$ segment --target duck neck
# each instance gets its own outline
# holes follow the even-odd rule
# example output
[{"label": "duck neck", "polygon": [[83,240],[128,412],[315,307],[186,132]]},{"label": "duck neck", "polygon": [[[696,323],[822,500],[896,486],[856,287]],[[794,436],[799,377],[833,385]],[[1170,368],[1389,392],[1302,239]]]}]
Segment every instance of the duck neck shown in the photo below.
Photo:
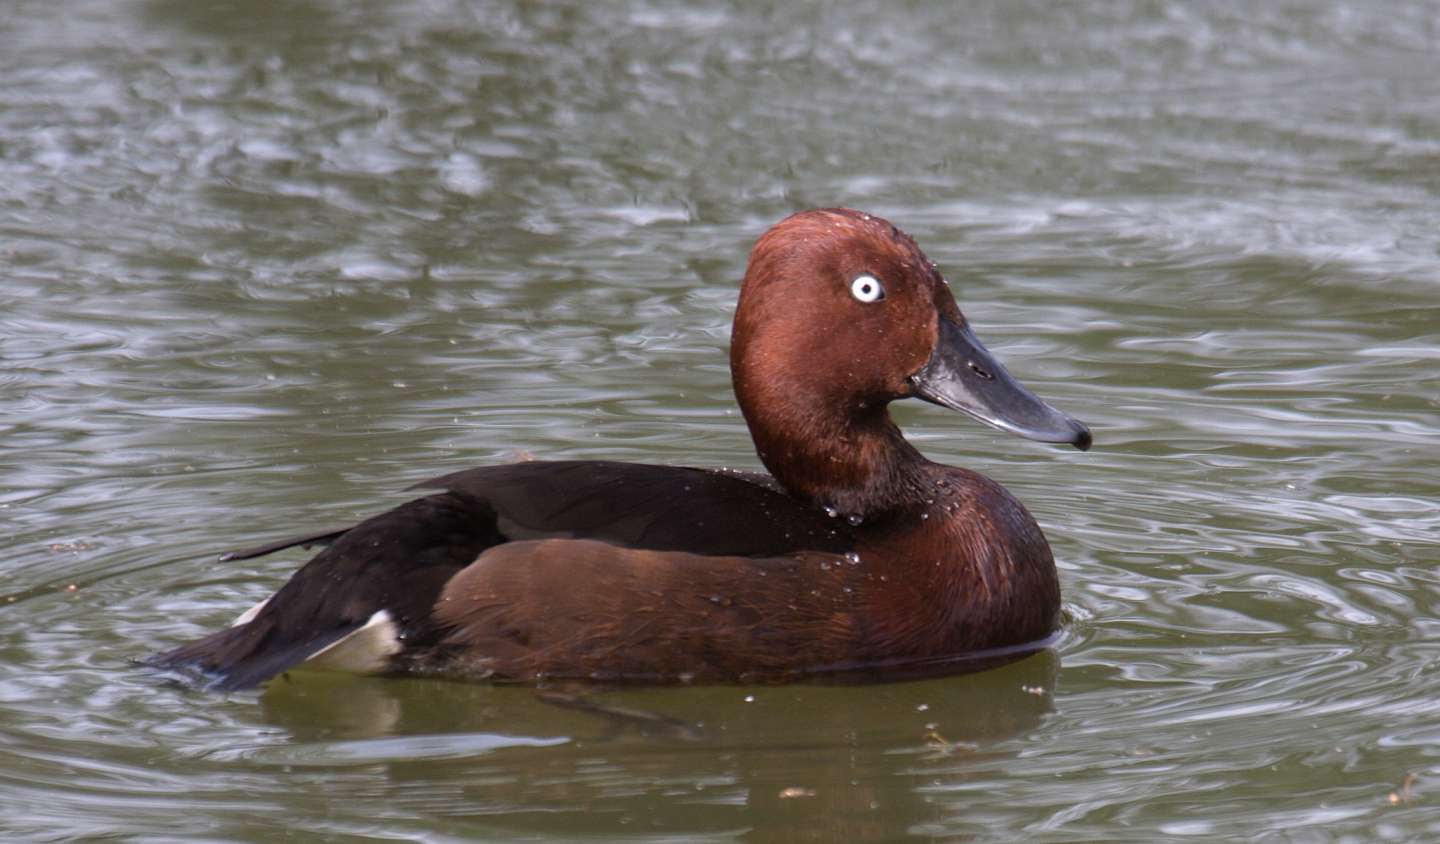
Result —
[{"label": "duck neck", "polygon": [[910,508],[923,502],[925,468],[930,464],[904,437],[889,415],[886,402],[833,409],[830,413],[815,411],[818,406],[789,401],[781,411],[769,406],[766,413],[755,413],[742,395],[741,405],[762,463],[788,492],[857,523],[891,512]]}]

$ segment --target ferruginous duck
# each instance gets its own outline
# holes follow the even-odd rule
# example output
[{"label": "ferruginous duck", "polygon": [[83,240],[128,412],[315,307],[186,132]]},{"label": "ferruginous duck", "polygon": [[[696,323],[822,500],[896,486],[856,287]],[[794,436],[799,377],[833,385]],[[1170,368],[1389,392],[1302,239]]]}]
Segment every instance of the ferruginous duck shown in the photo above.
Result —
[{"label": "ferruginous duck", "polygon": [[973,471],[929,461],[905,439],[887,410],[895,400],[921,398],[1029,439],[1089,448],[1088,428],[1039,399],[1012,377],[977,339],[938,269],[911,238],[883,219],[847,208],[796,213],[764,233],[752,250],[734,321],[731,361],[735,392],[766,473],[599,461],[538,461],[470,469],[417,484],[430,493],[345,529],[277,542],[227,556],[241,560],[297,546],[326,546],[272,596],[219,632],[152,658],[152,665],[196,672],[221,691],[253,687],[300,665],[367,673],[418,672],[509,682],[577,679],[617,682],[781,682],[853,674],[882,678],[964,669],[987,655],[1020,655],[1044,646],[1059,624],[1060,592],[1051,550],[1031,514],[999,484]]}]

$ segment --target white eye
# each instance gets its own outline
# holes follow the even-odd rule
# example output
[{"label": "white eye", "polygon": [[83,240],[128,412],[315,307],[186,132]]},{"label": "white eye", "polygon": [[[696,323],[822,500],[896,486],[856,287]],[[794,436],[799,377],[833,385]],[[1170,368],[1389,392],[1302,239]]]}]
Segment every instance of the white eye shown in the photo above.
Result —
[{"label": "white eye", "polygon": [[851,284],[852,295],[858,300],[864,303],[872,303],[884,298],[884,289],[880,282],[873,276],[867,274],[856,277]]}]

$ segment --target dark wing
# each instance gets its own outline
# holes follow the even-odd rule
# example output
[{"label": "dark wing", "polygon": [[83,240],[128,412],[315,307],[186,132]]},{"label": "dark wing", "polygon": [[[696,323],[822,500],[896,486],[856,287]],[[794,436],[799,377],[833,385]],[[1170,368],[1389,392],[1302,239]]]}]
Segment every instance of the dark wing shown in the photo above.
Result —
[{"label": "dark wing", "polygon": [[317,545],[327,546],[351,528],[339,528],[272,542],[261,545],[225,553],[220,558],[220,562],[227,562],[251,559],[296,547],[308,549]]},{"label": "dark wing", "polygon": [[637,549],[678,550],[713,556],[777,556],[805,549],[843,553],[852,547],[852,530],[843,520],[833,519],[780,491],[768,476],[727,471],[603,461],[538,461],[470,469],[425,481],[413,487],[443,489],[485,500],[497,511],[499,528],[508,540],[555,538],[588,538]]},{"label": "dark wing", "polygon": [[[687,550],[716,555],[771,556],[797,550],[847,551],[852,533],[845,524],[827,518],[784,493],[774,479],[763,473],[599,461],[537,461],[470,469],[417,483],[409,489],[442,489],[463,492],[488,503],[497,511],[505,540],[548,538],[594,538],[630,547],[664,550]],[[352,528],[342,528],[292,537],[222,554],[221,561],[247,560],[296,547],[329,545]]]},{"label": "dark wing", "polygon": [[554,538],[591,539],[622,547],[712,556],[773,557],[806,550],[843,553],[853,547],[850,527],[791,498],[759,476],[699,469],[597,461],[534,462],[471,469],[424,482],[417,487],[446,490],[402,505],[350,528],[273,543],[240,554],[236,560],[298,545],[329,542],[329,546],[298,571],[251,620],[152,659],[154,666],[196,668],[217,678],[212,687],[229,690],[255,686],[316,654],[367,624],[383,609],[407,647],[424,647],[440,635],[430,611],[446,582],[490,547],[512,540]]},{"label": "dark wing", "polygon": [[445,583],[486,549],[505,540],[495,531],[495,513],[483,502],[450,492],[410,501],[347,530],[301,569],[248,621],[149,660],[156,667],[196,669],[214,678],[211,688],[231,690],[253,687],[314,655],[365,625],[383,609],[403,636],[421,641],[432,636],[431,606]]}]

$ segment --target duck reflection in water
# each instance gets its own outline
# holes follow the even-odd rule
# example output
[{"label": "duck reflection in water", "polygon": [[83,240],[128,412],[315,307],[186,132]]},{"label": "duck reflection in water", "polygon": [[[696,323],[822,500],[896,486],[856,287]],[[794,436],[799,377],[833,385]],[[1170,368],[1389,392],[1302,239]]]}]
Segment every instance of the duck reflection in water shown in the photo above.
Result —
[{"label": "duck reflection in water", "polygon": [[322,532],[231,555],[238,560],[299,545],[327,545],[274,595],[226,629],[154,658],[155,665],[196,671],[218,690],[249,689],[302,665],[364,673],[417,673],[509,682],[579,679],[615,683],[771,683],[829,678],[894,679],[974,669],[1015,659],[1047,646],[1059,624],[1060,590],[1050,547],[1029,512],[999,484],[975,472],[928,461],[904,438],[887,410],[892,401],[918,397],[1030,439],[1089,448],[1087,427],[1042,401],[1007,373],[976,337],[940,272],[910,237],[882,218],[847,209],[820,209],[792,215],[763,234],[750,255],[734,321],[731,362],[736,395],[767,474],[599,461],[532,462],[471,469],[421,483],[431,493],[343,530]]},{"label": "duck reflection in water", "polygon": [[967,813],[965,784],[993,774],[996,765],[1020,764],[1006,740],[1033,731],[1050,712],[1059,659],[1049,650],[992,671],[914,682],[860,687],[801,684],[779,687],[587,688],[564,693],[584,695],[595,706],[538,706],[531,688],[306,672],[272,684],[261,700],[263,722],[286,730],[286,740],[259,752],[262,761],[289,763],[299,754],[308,765],[339,769],[341,776],[371,778],[388,811],[483,824],[493,838],[549,837],[568,827],[578,836],[651,834],[685,837],[734,835],[751,842],[879,842],[934,839],[916,830],[941,829]]}]

